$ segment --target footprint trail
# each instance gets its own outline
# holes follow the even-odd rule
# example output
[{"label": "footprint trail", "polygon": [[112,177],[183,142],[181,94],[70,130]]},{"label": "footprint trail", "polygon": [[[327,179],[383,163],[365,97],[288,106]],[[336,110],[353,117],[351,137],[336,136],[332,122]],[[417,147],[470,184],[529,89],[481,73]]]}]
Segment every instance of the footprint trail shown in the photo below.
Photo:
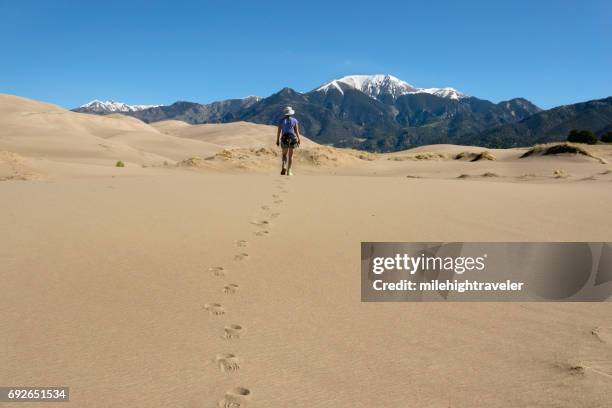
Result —
[{"label": "footprint trail", "polygon": [[[218,402],[217,406],[223,408],[245,408],[252,398],[251,390],[240,385],[227,391],[222,399]],[[270,234],[271,220],[280,216],[280,211],[272,212],[272,205],[264,204],[259,207],[266,215],[258,217],[249,223],[260,228],[253,232],[257,237],[263,237]],[[220,372],[231,374],[241,370],[242,362],[236,354],[227,351],[218,354],[213,358]],[[241,324],[230,323],[223,326],[222,339],[229,341],[235,341],[245,338],[246,328]],[[276,178],[273,186],[279,193],[272,193],[273,204],[279,205],[285,201],[280,196],[289,194],[286,177]],[[222,318],[227,317],[226,309],[219,303],[206,303],[203,308],[211,315]],[[239,283],[224,283],[221,289],[224,295],[237,297],[240,287]],[[224,266],[213,266],[208,269],[214,277],[225,277],[227,272]],[[250,255],[246,252],[239,252],[234,255],[234,261],[243,261],[248,259]],[[249,241],[242,239],[234,241],[235,247],[244,249],[249,246]]]}]

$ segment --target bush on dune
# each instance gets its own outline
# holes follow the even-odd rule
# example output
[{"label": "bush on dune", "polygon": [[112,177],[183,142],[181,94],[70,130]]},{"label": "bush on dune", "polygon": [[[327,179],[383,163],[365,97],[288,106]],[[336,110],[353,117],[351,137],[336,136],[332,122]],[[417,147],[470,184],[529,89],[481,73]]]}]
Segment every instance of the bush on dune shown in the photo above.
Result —
[{"label": "bush on dune", "polygon": [[591,144],[595,144],[598,142],[597,138],[593,132],[589,130],[582,130],[574,129],[570,131],[570,132],[567,138],[567,142],[578,143]]}]

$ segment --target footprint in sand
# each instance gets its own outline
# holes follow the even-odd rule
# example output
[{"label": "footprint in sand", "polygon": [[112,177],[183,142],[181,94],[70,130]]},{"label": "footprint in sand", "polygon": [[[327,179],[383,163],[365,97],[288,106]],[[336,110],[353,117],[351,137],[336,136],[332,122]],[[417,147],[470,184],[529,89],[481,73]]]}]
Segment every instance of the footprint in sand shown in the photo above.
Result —
[{"label": "footprint in sand", "polygon": [[239,287],[239,285],[231,283],[226,285],[225,285],[223,289],[223,292],[228,295],[232,295],[236,293],[238,291]]},{"label": "footprint in sand", "polygon": [[238,339],[244,336],[245,330],[243,326],[236,324],[232,324],[227,326],[224,328],[224,333],[223,337],[228,340],[234,339]]},{"label": "footprint in sand", "polygon": [[263,205],[262,207],[261,205],[261,209],[267,211],[271,210],[269,209],[271,208],[267,205]]},{"label": "footprint in sand", "polygon": [[556,366],[573,375],[578,374],[583,375],[589,373],[612,379],[612,360],[608,357],[610,354],[610,347],[612,344],[612,327],[595,327],[591,332],[595,339],[585,342],[578,347],[576,351],[576,355],[570,360],[566,361],[557,362]]},{"label": "footprint in sand", "polygon": [[224,277],[225,275],[225,268],[220,266],[210,267],[209,270],[214,275],[212,276],[220,277]]},{"label": "footprint in sand", "polygon": [[612,379],[612,359],[609,358],[611,352],[612,338],[612,327],[596,327],[591,332],[595,338],[590,341],[586,341],[577,348],[576,354],[572,360],[559,362],[556,366],[565,370],[571,374],[580,374],[582,375],[590,373]]},{"label": "footprint in sand", "polygon": [[247,259],[249,256],[249,254],[247,253],[239,253],[234,256],[234,259],[238,261]]},{"label": "footprint in sand", "polygon": [[239,240],[235,242],[238,247],[246,247],[248,245],[248,241],[246,240]]},{"label": "footprint in sand", "polygon": [[209,312],[209,314],[217,316],[223,315],[225,314],[225,310],[222,306],[221,304],[215,303],[213,303],[209,304],[205,304],[203,308]]},{"label": "footprint in sand", "polygon": [[255,235],[258,236],[265,236],[269,235],[270,232],[266,230],[263,230],[255,232]]},{"label": "footprint in sand", "polygon": [[590,332],[595,336],[603,343],[612,343],[612,327],[597,327]]},{"label": "footprint in sand", "polygon": [[272,197],[275,198],[279,198],[279,195],[277,194],[272,194]]},{"label": "footprint in sand", "polygon": [[283,202],[283,200],[279,199],[280,200],[275,200],[274,202],[275,204],[279,204]]},{"label": "footprint in sand", "polygon": [[270,223],[271,222],[264,220],[260,220],[262,221],[252,221],[251,224],[259,226],[269,225]]},{"label": "footprint in sand", "polygon": [[237,356],[233,354],[218,354],[215,359],[216,362],[219,368],[222,372],[232,372],[236,371],[240,369],[240,362]]},{"label": "footprint in sand", "polygon": [[278,213],[273,213],[269,216],[272,218],[276,218],[281,214],[277,212]]},{"label": "footprint in sand", "polygon": [[251,398],[251,393],[249,389],[241,387],[237,387],[226,392],[225,397],[218,403],[218,407],[223,408],[245,408],[248,402]]}]

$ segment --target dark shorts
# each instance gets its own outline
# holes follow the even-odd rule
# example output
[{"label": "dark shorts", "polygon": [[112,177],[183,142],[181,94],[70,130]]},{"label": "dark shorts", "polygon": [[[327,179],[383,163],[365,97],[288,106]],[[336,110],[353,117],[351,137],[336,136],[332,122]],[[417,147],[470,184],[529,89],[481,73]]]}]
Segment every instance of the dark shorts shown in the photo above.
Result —
[{"label": "dark shorts", "polygon": [[285,149],[286,148],[296,148],[298,145],[298,139],[296,135],[290,134],[283,134],[281,138],[281,147]]}]

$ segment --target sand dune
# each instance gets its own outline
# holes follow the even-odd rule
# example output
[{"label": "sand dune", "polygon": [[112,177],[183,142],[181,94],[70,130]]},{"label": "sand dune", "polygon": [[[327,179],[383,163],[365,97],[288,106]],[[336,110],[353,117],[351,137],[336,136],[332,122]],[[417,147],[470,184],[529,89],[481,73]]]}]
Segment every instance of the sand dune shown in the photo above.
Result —
[{"label": "sand dune", "polygon": [[[296,177],[281,177],[273,127],[243,123],[194,126],[172,121],[150,125],[120,115],[104,117],[73,113],[54,106],[0,94],[0,192],[3,198],[0,277],[7,287],[0,299],[0,384],[70,386],[71,406],[80,407],[246,407],[568,407],[608,407],[612,390],[612,303],[494,303],[476,304],[360,303],[360,241],[612,241],[608,215],[612,209],[612,167],[585,155],[564,154],[521,157],[528,149],[500,150],[448,145],[426,146],[391,154],[373,154],[306,143],[296,151]],[[488,150],[495,160],[456,160],[463,151],[476,155]],[[609,162],[612,146],[587,146],[588,151]],[[114,167],[117,160],[125,161],[125,168]]]},{"label": "sand dune", "polygon": [[[198,140],[222,146],[227,149],[236,148],[250,148],[271,147],[275,147],[276,128],[272,126],[262,125],[245,122],[239,122],[223,124],[213,124],[191,125],[178,121],[172,120],[154,123],[151,125],[155,128],[166,134],[183,138]],[[317,145],[306,137],[302,137],[302,147],[309,147]]]},{"label": "sand dune", "polygon": [[206,143],[167,136],[141,121],[120,115],[102,116],[74,113],[55,106],[8,95],[0,95],[0,149],[14,152],[24,156],[103,165],[113,165],[118,160],[138,164],[150,164],[178,160],[193,154],[210,155],[220,148]]},{"label": "sand dune", "polygon": [[575,159],[590,159],[595,160],[601,164],[608,164],[608,161],[604,158],[597,155],[594,151],[600,152],[604,154],[609,153],[606,150],[599,147],[587,147],[583,145],[571,143],[551,143],[543,145],[537,145],[529,149],[520,156],[524,158],[540,156],[556,156],[571,157]]}]

